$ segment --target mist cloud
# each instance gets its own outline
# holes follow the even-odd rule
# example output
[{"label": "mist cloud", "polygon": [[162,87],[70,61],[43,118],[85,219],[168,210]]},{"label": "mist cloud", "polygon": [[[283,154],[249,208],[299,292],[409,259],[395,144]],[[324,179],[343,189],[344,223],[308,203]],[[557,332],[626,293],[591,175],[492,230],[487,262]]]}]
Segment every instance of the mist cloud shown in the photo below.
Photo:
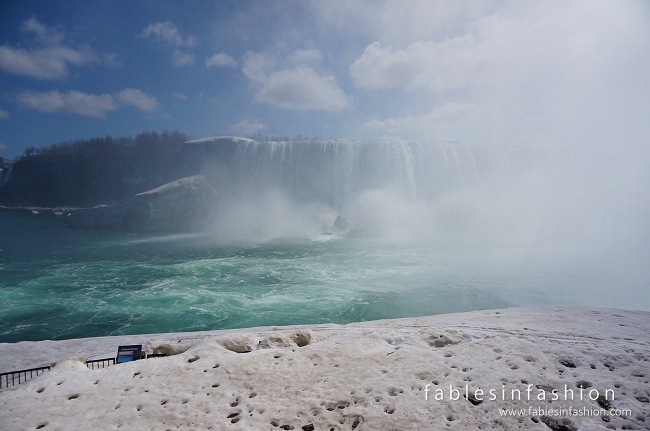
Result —
[{"label": "mist cloud", "polygon": [[477,112],[479,108],[476,105],[468,103],[453,103],[449,102],[436,109],[428,113],[417,116],[409,116],[393,118],[389,118],[382,120],[371,120],[363,124],[363,128],[372,134],[380,133],[381,135],[392,136],[399,136],[405,138],[418,138],[424,136],[436,136],[438,139],[450,137],[456,135],[459,129],[471,127],[477,120]]}]

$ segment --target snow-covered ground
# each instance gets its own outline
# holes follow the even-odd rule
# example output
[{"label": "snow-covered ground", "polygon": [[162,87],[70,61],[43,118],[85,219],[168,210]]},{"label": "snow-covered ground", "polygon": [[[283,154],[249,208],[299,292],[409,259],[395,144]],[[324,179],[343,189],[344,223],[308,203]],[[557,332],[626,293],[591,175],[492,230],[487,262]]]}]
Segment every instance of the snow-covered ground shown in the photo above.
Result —
[{"label": "snow-covered ground", "polygon": [[[650,429],[650,312],[555,307],[494,310],[339,325],[252,328],[239,330],[0,344],[0,371],[7,371],[54,363],[52,370],[22,385],[0,390],[0,429],[5,431],[33,429],[216,430],[338,430],[534,429],[545,430]],[[143,344],[149,353],[164,352],[173,356],[147,359],[97,370],[88,369],[83,360],[115,356],[118,344]],[[500,409],[522,409],[517,416],[504,416]]]}]

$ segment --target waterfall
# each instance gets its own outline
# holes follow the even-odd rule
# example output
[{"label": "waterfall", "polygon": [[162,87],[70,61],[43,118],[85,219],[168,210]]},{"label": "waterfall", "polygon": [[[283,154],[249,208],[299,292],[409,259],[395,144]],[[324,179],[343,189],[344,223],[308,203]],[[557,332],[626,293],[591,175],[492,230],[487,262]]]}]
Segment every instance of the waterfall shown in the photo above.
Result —
[{"label": "waterfall", "polygon": [[459,143],[439,141],[418,142],[395,139],[375,140],[325,140],[275,142],[237,141],[232,161],[228,188],[237,193],[253,194],[274,188],[282,189],[298,201],[319,201],[340,209],[356,195],[370,189],[390,188],[410,198],[431,199],[449,190],[497,175],[512,173],[521,169],[536,159],[539,154],[526,147],[508,146],[496,146],[473,148]]},{"label": "waterfall", "polygon": [[7,170],[6,168],[2,170],[3,176],[2,180],[0,183],[0,185],[5,184],[11,180],[12,178],[12,167],[9,167]]}]

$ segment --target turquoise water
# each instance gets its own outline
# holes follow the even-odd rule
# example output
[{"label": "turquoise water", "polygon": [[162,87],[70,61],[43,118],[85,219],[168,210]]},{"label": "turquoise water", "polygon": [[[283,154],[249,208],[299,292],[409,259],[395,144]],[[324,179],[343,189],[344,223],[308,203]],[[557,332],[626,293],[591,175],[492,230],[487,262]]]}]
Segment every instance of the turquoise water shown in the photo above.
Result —
[{"label": "turquoise water", "polygon": [[0,342],[148,333],[333,322],[340,323],[527,305],[541,305],[570,302],[563,288],[574,283],[576,276],[571,270],[537,260],[521,260],[521,251],[471,248],[439,243],[369,239],[350,239],[334,235],[225,244],[208,235],[141,235],[65,228],[58,219],[28,213],[0,212]]},{"label": "turquoise water", "polygon": [[[351,322],[507,307],[560,304],[650,310],[650,258],[645,173],[622,172],[618,167],[560,148],[550,151],[518,146],[471,147],[449,142],[409,142],[395,139],[350,141],[258,142],[222,138],[210,144],[232,148],[232,160],[222,160],[223,153],[215,151],[205,170],[223,199],[218,212],[208,224],[213,233],[186,235],[127,234],[66,228],[61,220],[45,214],[0,212],[0,342],[278,325]],[[361,228],[375,239],[352,239],[339,235],[321,235],[340,213],[347,217],[350,228]]]}]

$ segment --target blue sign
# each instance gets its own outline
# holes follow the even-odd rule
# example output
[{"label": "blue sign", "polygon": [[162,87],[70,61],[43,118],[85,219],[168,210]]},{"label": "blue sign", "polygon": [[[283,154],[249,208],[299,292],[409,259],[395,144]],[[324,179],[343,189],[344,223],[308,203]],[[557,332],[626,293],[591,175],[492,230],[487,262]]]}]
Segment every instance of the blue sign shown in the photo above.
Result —
[{"label": "blue sign", "polygon": [[128,362],[130,362],[141,359],[142,349],[142,345],[129,345],[125,346],[118,346],[118,352],[116,362],[118,364]]}]

